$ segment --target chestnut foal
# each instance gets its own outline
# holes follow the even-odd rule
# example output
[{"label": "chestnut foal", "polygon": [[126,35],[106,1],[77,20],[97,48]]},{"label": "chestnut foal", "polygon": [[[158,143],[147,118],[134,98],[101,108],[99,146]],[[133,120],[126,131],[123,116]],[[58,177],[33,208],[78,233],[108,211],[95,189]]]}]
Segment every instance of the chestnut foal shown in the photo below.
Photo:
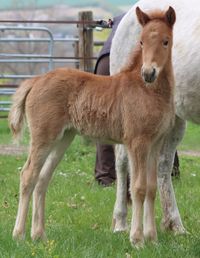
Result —
[{"label": "chestnut foal", "polygon": [[143,243],[142,214],[143,204],[145,200],[144,221],[144,235],[151,240],[156,240],[156,231],[154,211],[154,203],[156,192],[156,177],[158,158],[163,140],[174,123],[174,105],[173,101],[174,89],[174,81],[171,56],[172,42],[172,30],[175,20],[175,12],[171,6],[166,12],[156,12],[149,14],[142,12],[138,6],[136,12],[139,22],[143,27],[140,42],[130,57],[130,63],[120,72],[113,76],[99,76],[73,69],[60,68],[26,81],[19,87],[14,97],[9,117],[10,127],[15,138],[19,138],[26,116],[31,138],[29,156],[22,170],[20,180],[20,194],[18,212],[13,234],[13,238],[22,239],[25,233],[25,225],[30,199],[33,192],[33,209],[31,239],[45,238],[44,223],[44,211],[46,191],[54,170],[62,158],[65,151],[70,145],[76,134],[86,135],[105,142],[122,143],[126,146],[129,158],[131,179],[130,191],[133,203],[133,213],[130,236],[131,242],[137,246]]}]

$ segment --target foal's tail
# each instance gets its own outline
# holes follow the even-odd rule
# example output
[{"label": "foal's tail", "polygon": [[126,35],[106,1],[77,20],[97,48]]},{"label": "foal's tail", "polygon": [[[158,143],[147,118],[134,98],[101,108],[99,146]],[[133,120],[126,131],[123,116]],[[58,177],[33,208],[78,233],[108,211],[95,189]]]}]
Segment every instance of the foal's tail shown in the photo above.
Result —
[{"label": "foal's tail", "polygon": [[18,142],[20,139],[22,134],[25,117],[25,106],[26,98],[30,91],[33,85],[32,81],[31,79],[23,82],[17,90],[13,97],[13,102],[9,115],[9,125],[13,135],[14,141]]}]

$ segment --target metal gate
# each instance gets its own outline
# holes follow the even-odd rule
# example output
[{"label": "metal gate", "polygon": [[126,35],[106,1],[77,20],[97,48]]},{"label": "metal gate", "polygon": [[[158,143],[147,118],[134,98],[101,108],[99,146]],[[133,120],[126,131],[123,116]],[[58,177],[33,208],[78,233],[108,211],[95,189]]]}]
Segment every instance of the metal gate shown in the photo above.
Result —
[{"label": "metal gate", "polygon": [[[0,44],[11,44],[24,43],[24,42],[32,44],[32,43],[36,44],[42,42],[48,44],[47,52],[46,54],[36,53],[32,54],[28,53],[19,54],[21,53],[14,53],[0,52],[0,64],[13,64],[18,65],[32,63],[48,63],[47,69],[48,68],[45,72],[49,70],[53,69],[53,63],[52,59],[54,42],[52,33],[49,29],[45,27],[13,26],[0,26],[0,30],[2,34],[10,32],[10,33],[18,31],[23,33],[27,31],[31,36],[31,32],[42,32],[47,35],[44,37],[33,37],[35,38],[27,37],[0,37]],[[5,74],[0,73],[0,81],[3,81],[5,85],[0,88],[0,95],[7,96],[12,95],[15,91],[15,87],[18,83],[18,81],[22,79],[31,78],[37,74],[10,74],[12,73]],[[0,111],[5,112],[9,111],[9,107],[12,101],[9,100],[0,100]],[[12,85],[7,85],[5,82],[8,81],[12,81]]]},{"label": "metal gate", "polygon": [[[93,20],[92,12],[89,11],[85,12],[79,12],[79,21],[69,21],[38,21],[30,20],[26,21],[20,20],[0,20],[0,23],[14,23],[18,25],[14,26],[0,26],[0,118],[7,117],[7,112],[9,111],[11,102],[10,97],[15,91],[21,80],[33,77],[33,76],[44,73],[56,67],[67,65],[89,72],[93,72],[94,61],[97,59],[93,54],[93,46],[101,47],[104,42],[102,41],[93,41],[93,29],[97,27],[100,28],[111,28],[112,23],[101,20],[97,21]],[[37,28],[34,24],[45,24],[43,23],[58,24],[62,24],[75,25],[77,28],[77,32],[78,36],[64,37],[54,37],[52,31],[45,27],[38,26]],[[32,53],[18,52],[19,51],[13,52],[8,49],[8,45],[17,44],[21,47],[24,44],[47,44],[46,51],[42,50],[41,52],[33,51]],[[34,69],[29,73],[24,73],[23,69],[19,72],[15,73],[7,72],[4,68],[9,65],[16,66],[24,65],[25,71],[29,64],[34,67],[34,63],[41,67],[42,70]],[[66,53],[66,55],[61,52],[61,55],[55,55],[57,48],[55,46],[58,42],[63,43],[68,46],[73,44],[73,49],[68,52],[70,56]],[[7,51],[3,51],[1,45],[7,46]],[[20,36],[16,36],[16,32],[23,34]],[[43,34],[42,36],[36,36],[39,32]],[[63,51],[67,52],[65,46]],[[33,24],[29,26],[28,24]]]},{"label": "metal gate", "polygon": [[[8,112],[11,104],[10,96],[14,93],[21,80],[33,77],[41,73],[44,73],[53,69],[56,63],[77,63],[77,60],[72,60],[68,59],[66,60],[53,57],[54,53],[54,46],[55,42],[78,42],[78,38],[74,37],[68,38],[54,38],[52,32],[48,28],[44,27],[23,26],[0,26],[0,30],[1,34],[10,32],[10,36],[0,37],[0,66],[3,65],[5,66],[11,64],[16,66],[32,64],[43,64],[41,71],[33,73],[21,73],[19,74],[13,73],[0,72],[0,96],[4,96],[0,101],[0,118],[6,117],[6,115],[4,116],[4,112]],[[16,52],[11,54],[10,51],[5,52],[1,52],[1,44],[24,44],[22,43],[38,45],[37,44],[47,44],[46,53],[42,50],[42,52],[26,53],[20,53]],[[39,37],[31,35],[34,33],[37,34],[38,32],[42,32],[44,35]],[[12,36],[12,34],[17,32],[22,34],[22,36]],[[26,31],[28,36],[23,36]]]}]

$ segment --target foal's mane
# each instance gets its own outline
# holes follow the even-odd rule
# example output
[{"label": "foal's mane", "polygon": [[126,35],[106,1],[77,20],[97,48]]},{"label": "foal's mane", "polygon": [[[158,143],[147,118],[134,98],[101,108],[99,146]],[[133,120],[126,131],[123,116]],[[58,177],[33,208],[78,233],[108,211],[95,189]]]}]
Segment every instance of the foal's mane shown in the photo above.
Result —
[{"label": "foal's mane", "polygon": [[[131,71],[141,63],[141,53],[142,51],[139,43],[137,43],[133,51],[129,54],[128,61],[125,65],[121,70],[121,72],[129,72]],[[165,12],[160,10],[156,10],[149,12],[148,15],[150,19],[150,21],[156,21],[154,20],[160,21],[166,23],[165,14]]]},{"label": "foal's mane", "polygon": [[166,23],[165,15],[165,11],[159,10],[155,10],[150,12],[149,11],[148,15],[151,20],[159,20]]},{"label": "foal's mane", "polygon": [[139,44],[137,44],[133,51],[129,54],[128,60],[124,67],[122,67],[121,72],[129,72],[131,71],[141,63],[141,48]]}]

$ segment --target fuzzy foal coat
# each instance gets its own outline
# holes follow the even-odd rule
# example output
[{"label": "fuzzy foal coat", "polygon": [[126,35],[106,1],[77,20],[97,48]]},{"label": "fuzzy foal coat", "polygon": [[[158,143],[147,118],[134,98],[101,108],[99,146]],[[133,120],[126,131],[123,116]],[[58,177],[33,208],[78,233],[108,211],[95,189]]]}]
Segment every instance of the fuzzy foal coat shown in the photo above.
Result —
[{"label": "fuzzy foal coat", "polygon": [[[166,119],[166,112],[171,119],[172,90],[164,85],[160,86],[159,79],[154,87],[146,87],[140,75],[140,71],[134,71],[127,69],[117,75],[109,77],[105,76],[99,76],[71,69],[59,68],[44,75],[25,81],[17,92],[15,98],[21,101],[21,112],[26,112],[27,119],[32,137],[36,136],[38,141],[49,144],[48,143],[62,137],[66,130],[73,130],[79,134],[97,138],[102,141],[128,144],[136,138],[141,137],[152,139],[160,131],[166,131],[164,119],[168,127],[168,119]],[[16,135],[20,129],[15,128],[17,123],[14,119],[11,123],[11,127]],[[12,118],[12,110],[10,116]],[[168,83],[166,77],[166,84]]]},{"label": "fuzzy foal coat", "polygon": [[[31,137],[31,143],[29,156],[21,174],[19,207],[13,236],[19,238],[23,237],[30,198],[34,189],[33,202],[33,214],[31,235],[33,239],[44,237],[44,210],[45,194],[49,181],[56,166],[59,162],[65,150],[70,144],[75,134],[86,135],[107,142],[124,143],[128,150],[131,168],[131,193],[135,210],[130,235],[132,244],[143,243],[143,233],[141,225],[142,206],[146,197],[148,204],[145,215],[146,220],[144,232],[146,236],[152,240],[156,240],[156,233],[154,213],[154,202],[156,190],[156,176],[158,155],[164,138],[173,124],[174,118],[173,90],[174,82],[171,58],[172,34],[172,28],[175,21],[175,13],[172,7],[165,13],[157,13],[151,18],[138,8],[137,13],[139,20],[144,27],[143,40],[149,42],[149,49],[142,50],[140,46],[136,48],[130,59],[130,63],[118,74],[111,76],[99,76],[72,69],[59,68],[41,76],[25,81],[16,92],[10,114],[10,126],[15,137],[19,137],[23,125],[23,121],[26,115]],[[157,72],[157,78],[150,84],[145,82],[141,75],[141,66],[147,75],[151,69],[145,63],[150,55],[151,49],[153,54],[153,60],[148,60],[148,65],[156,65],[154,76]],[[169,42],[169,47],[164,46],[166,34]],[[159,56],[153,44],[157,44],[156,49],[160,49]]]}]

